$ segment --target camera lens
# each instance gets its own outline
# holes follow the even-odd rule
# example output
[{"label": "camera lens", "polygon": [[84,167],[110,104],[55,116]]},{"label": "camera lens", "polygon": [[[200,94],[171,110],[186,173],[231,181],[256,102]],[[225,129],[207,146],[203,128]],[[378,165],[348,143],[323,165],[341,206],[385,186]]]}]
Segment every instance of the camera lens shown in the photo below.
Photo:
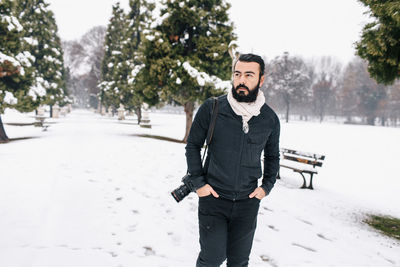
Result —
[{"label": "camera lens", "polygon": [[182,185],[173,191],[172,190],[171,194],[177,202],[179,202],[190,193],[190,191],[188,187],[184,184]]}]

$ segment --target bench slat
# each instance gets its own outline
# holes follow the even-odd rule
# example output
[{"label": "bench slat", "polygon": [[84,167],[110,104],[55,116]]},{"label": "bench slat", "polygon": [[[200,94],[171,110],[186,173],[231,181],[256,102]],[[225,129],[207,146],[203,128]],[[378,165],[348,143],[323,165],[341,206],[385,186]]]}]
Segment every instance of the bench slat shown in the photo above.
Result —
[{"label": "bench slat", "polygon": [[287,153],[300,156],[308,157],[313,158],[317,160],[323,160],[325,159],[325,155],[323,155],[312,153],[299,151],[291,149],[281,148],[281,152],[283,153]]},{"label": "bench slat", "polygon": [[280,162],[280,166],[283,167],[288,168],[299,171],[303,172],[312,173],[318,173],[317,169],[307,166],[309,165],[299,164],[295,162],[283,160]]},{"label": "bench slat", "polygon": [[318,161],[314,159],[313,160],[309,159],[301,158],[296,157],[287,155],[284,154],[283,157],[284,159],[302,163],[311,165],[315,166],[322,167],[322,162]]}]

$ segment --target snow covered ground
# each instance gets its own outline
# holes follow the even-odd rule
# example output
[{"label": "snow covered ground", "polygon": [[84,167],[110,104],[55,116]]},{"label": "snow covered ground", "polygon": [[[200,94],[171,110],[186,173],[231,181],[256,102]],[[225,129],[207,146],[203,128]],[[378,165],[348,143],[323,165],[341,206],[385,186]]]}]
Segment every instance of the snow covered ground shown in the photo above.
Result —
[{"label": "snow covered ground", "polygon": [[[36,138],[0,144],[0,267],[11,267],[133,267],[137,266],[152,267],[193,267],[199,250],[197,222],[197,198],[193,193],[178,205],[168,193],[178,186],[186,168],[183,144],[138,137],[134,134],[143,133],[167,136],[180,139],[184,134],[185,115],[151,113],[152,129],[140,128],[133,119],[121,121],[82,110],[75,110],[65,118],[55,119],[46,132],[32,126],[4,126],[10,138],[30,136]],[[316,177],[313,191],[299,189],[302,180],[299,175],[289,171],[283,171],[282,180],[278,181],[270,196],[261,201],[258,225],[249,266],[400,266],[400,242],[385,237],[362,223],[365,213],[378,213],[400,217],[400,205],[398,159],[400,129],[363,126],[293,122],[282,123],[281,146],[327,155],[325,163]],[[34,122],[32,115],[8,111],[2,117],[4,122]]]}]

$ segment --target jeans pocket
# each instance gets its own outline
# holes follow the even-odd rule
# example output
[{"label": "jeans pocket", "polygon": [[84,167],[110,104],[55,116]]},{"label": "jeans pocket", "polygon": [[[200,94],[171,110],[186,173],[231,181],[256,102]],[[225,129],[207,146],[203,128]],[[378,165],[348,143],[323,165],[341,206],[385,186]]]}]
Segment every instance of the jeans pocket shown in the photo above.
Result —
[{"label": "jeans pocket", "polygon": [[207,232],[211,232],[213,229],[214,224],[214,220],[213,216],[206,214],[202,213],[199,209],[199,222],[200,230],[206,231]]}]

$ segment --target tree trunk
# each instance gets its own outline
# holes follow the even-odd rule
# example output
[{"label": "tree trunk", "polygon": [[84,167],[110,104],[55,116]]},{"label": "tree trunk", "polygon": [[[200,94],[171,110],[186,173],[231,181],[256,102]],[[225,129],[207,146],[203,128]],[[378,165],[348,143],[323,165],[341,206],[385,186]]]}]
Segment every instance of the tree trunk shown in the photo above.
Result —
[{"label": "tree trunk", "polygon": [[320,115],[320,122],[321,124],[324,118],[324,114],[321,110]]},{"label": "tree trunk", "polygon": [[286,120],[287,124],[289,120],[289,112],[290,106],[290,102],[286,102]]},{"label": "tree trunk", "polygon": [[135,114],[137,115],[138,119],[138,124],[140,124],[142,115],[141,112],[141,107],[137,107],[139,108],[135,108]]},{"label": "tree trunk", "polygon": [[0,115],[0,143],[7,142],[9,141],[9,139],[7,135],[6,134],[3,124],[1,117],[1,113]]},{"label": "tree trunk", "polygon": [[50,118],[53,118],[53,105],[50,105]]},{"label": "tree trunk", "polygon": [[184,110],[186,114],[186,127],[185,136],[183,140],[184,143],[187,143],[188,136],[192,125],[193,116],[194,106],[194,102],[188,102],[184,104]]},{"label": "tree trunk", "polygon": [[371,126],[375,125],[375,116],[368,116],[367,119],[367,124],[369,125],[373,125]]}]

